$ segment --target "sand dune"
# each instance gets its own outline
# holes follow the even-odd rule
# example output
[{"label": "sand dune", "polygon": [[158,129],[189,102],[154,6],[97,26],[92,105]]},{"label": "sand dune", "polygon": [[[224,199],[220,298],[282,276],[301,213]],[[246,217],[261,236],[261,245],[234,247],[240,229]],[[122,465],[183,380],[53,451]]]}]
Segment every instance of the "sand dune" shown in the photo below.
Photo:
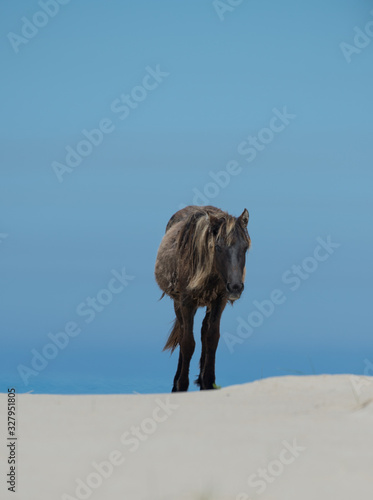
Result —
[{"label": "sand dune", "polygon": [[72,396],[23,394],[17,397],[16,493],[8,492],[6,482],[9,466],[3,459],[8,442],[6,432],[6,394],[0,394],[1,456],[1,498],[28,500],[78,499],[133,500],[248,500],[259,498],[263,500],[348,500],[371,497],[373,484],[373,378],[347,375],[272,378],[214,391],[178,394],[142,395],[102,395]]}]

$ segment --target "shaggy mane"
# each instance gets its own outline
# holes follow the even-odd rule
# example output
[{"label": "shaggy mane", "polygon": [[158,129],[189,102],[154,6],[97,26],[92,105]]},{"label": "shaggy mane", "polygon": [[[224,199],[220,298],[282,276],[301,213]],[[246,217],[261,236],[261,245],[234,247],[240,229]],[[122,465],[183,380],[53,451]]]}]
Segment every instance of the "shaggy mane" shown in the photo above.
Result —
[{"label": "shaggy mane", "polygon": [[185,219],[184,226],[181,230],[178,239],[178,248],[182,256],[183,264],[189,263],[189,280],[187,290],[194,290],[202,288],[207,280],[210,276],[213,269],[216,242],[221,241],[228,246],[233,245],[237,238],[242,239],[247,242],[249,248],[251,242],[247,231],[237,218],[217,209],[211,210],[209,206],[204,209],[201,208],[193,212]]}]

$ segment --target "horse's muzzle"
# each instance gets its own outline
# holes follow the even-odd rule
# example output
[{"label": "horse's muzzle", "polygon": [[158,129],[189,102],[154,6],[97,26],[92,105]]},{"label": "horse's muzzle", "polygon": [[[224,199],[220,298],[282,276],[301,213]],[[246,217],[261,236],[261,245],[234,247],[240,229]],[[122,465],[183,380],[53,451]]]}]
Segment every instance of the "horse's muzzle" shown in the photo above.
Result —
[{"label": "horse's muzzle", "polygon": [[231,300],[235,300],[239,299],[241,295],[244,288],[244,284],[242,282],[236,283],[231,283],[227,282],[226,288],[228,293],[228,299]]}]

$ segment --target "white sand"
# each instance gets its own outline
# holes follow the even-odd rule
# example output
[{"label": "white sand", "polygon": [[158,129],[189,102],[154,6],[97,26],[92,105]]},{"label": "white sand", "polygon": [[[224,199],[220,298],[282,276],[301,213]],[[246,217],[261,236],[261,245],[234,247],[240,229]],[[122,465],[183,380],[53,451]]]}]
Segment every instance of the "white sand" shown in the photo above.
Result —
[{"label": "white sand", "polygon": [[[1,455],[0,472],[0,499],[43,500],[82,498],[113,500],[224,500],[245,500],[259,498],[265,500],[349,500],[371,498],[373,493],[373,378],[345,375],[273,378],[215,391],[166,395],[91,395],[85,396],[19,395],[17,402],[17,493],[8,493],[6,482],[7,465],[3,459],[6,452],[6,395],[0,394]],[[115,465],[108,464],[98,473],[93,463],[108,462],[109,457]],[[79,480],[92,486],[77,489]],[[166,403],[174,406],[163,408]]]}]

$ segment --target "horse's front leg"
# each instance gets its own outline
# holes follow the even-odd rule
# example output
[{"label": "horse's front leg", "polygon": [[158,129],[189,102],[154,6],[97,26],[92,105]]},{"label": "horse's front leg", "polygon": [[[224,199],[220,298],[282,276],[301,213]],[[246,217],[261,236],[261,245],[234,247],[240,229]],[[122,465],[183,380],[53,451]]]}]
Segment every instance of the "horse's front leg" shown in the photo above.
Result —
[{"label": "horse's front leg", "polygon": [[195,342],[193,334],[193,329],[194,317],[196,310],[196,306],[193,304],[189,304],[185,305],[183,304],[180,309],[183,323],[182,332],[180,343],[180,373],[174,390],[179,391],[187,391],[189,384],[189,371],[190,361],[194,352],[195,346]]},{"label": "horse's front leg", "polygon": [[201,387],[202,381],[202,375],[204,368],[205,364],[205,360],[206,338],[206,334],[208,330],[209,326],[210,310],[207,306],[205,318],[203,319],[201,331],[201,342],[202,348],[200,362],[199,364],[200,368],[200,372],[198,377],[195,382],[195,384]]},{"label": "horse's front leg", "polygon": [[220,336],[220,324],[221,316],[227,302],[225,298],[221,297],[211,304],[211,309],[208,318],[208,322],[206,330],[204,332],[204,338],[202,338],[204,355],[204,361],[199,378],[201,390],[210,389],[214,389],[215,379],[215,360],[216,352]]}]

